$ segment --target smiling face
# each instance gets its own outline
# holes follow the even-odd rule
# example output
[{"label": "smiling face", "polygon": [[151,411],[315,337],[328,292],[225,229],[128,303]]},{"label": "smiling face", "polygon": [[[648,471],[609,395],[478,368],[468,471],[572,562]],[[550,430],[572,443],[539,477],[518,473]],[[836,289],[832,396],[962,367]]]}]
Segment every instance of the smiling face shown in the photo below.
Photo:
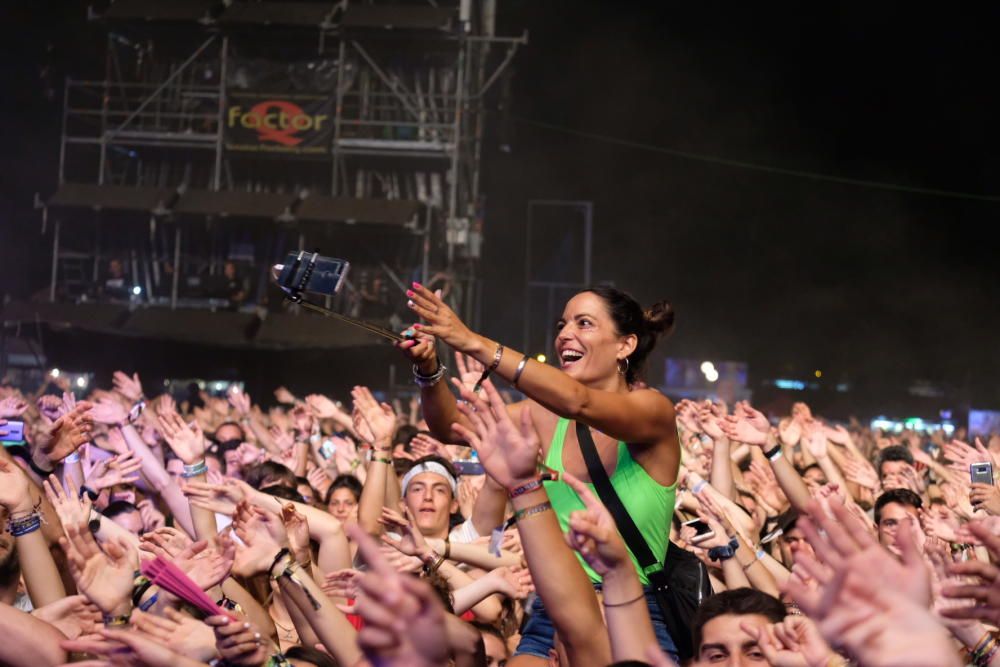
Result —
[{"label": "smiling face", "polygon": [[560,367],[570,376],[584,384],[597,385],[616,380],[619,375],[619,360],[625,359],[635,350],[637,339],[635,335],[621,336],[602,298],[591,292],[583,292],[573,297],[567,304],[557,325],[555,348]]},{"label": "smiling face", "polygon": [[408,485],[404,501],[410,514],[421,533],[426,537],[443,538],[448,534],[450,514],[457,511],[457,504],[448,481],[439,474],[432,472],[426,472],[414,476]]}]

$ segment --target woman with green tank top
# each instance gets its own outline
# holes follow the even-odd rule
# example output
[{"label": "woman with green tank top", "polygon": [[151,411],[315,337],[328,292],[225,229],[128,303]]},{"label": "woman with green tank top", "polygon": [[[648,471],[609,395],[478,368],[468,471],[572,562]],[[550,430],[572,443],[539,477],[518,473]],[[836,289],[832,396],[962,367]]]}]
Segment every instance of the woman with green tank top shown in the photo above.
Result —
[{"label": "woman with green tank top", "polygon": [[[559,369],[539,362],[470,330],[436,293],[414,282],[408,305],[424,321],[408,330],[408,339],[398,345],[414,363],[414,376],[421,389],[422,412],[433,435],[447,442],[462,441],[453,426],[469,427],[469,421],[458,409],[456,399],[442,379],[448,370],[435,356],[436,339],[479,364],[464,380],[468,384],[491,373],[511,383],[528,398],[507,407],[513,421],[532,424],[539,441],[544,444],[544,461],[550,469],[569,472],[586,482],[590,480],[572,421],[588,426],[601,461],[615,489],[652,551],[663,556],[667,549],[680,456],[673,405],[665,396],[639,383],[643,365],[660,337],[673,327],[673,312],[667,303],[661,302],[644,311],[630,295],[610,287],[589,288],[567,302],[559,322],[555,346]],[[553,646],[553,627],[545,610],[537,599],[510,667],[543,666]],[[476,503],[477,531],[484,535],[501,522],[510,490],[488,479]],[[562,482],[546,482],[544,489],[562,528],[566,530],[571,512],[585,507],[575,492]],[[645,596],[657,638],[665,652],[677,653],[652,594]],[[580,559],[593,585],[600,587],[601,578]],[[648,583],[645,574],[637,567],[642,584]]]}]

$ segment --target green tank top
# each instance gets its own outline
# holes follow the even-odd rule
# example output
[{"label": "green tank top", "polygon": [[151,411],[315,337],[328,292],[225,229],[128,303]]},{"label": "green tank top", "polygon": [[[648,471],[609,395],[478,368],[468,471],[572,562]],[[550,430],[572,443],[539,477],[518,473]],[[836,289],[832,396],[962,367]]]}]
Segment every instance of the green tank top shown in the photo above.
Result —
[{"label": "green tank top", "polygon": [[[619,441],[616,469],[610,479],[613,486],[653,553],[662,560],[669,544],[669,531],[675,504],[676,485],[664,486],[655,481],[630,455],[626,443]],[[563,532],[569,531],[569,516],[573,511],[586,509],[582,500],[564,481],[546,481],[544,485]],[[544,464],[553,470],[563,472],[563,452],[566,433],[571,421],[560,417]],[[592,582],[601,583],[601,577],[577,554],[578,559]],[[643,585],[648,584],[648,577],[641,569],[635,556],[628,550]],[[597,495],[593,485],[588,483],[589,488]]]}]

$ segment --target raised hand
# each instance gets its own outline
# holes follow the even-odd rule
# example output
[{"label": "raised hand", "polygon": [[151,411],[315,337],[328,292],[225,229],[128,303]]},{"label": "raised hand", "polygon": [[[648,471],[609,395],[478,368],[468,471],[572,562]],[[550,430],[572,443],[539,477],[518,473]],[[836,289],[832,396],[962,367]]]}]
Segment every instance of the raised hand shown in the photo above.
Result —
[{"label": "raised hand", "polygon": [[227,398],[230,404],[237,413],[243,417],[249,416],[251,409],[251,401],[249,395],[235,386],[228,392]]},{"label": "raised hand", "polygon": [[382,542],[394,548],[404,555],[417,557],[423,560],[433,559],[436,555],[427,543],[420,531],[415,528],[410,520],[397,512],[383,507],[379,523],[385,527],[387,531],[395,532],[400,535],[399,539],[392,538],[386,532],[381,535]]},{"label": "raised hand", "polygon": [[45,418],[51,421],[57,420],[61,415],[63,411],[63,403],[62,398],[54,395],[43,395],[37,399],[36,405],[41,415]]},{"label": "raised hand", "polygon": [[42,452],[52,461],[60,461],[90,440],[92,436],[93,418],[90,413],[93,405],[86,401],[80,401],[71,411],[57,419],[50,429],[48,439],[42,446]]},{"label": "raised hand", "polygon": [[687,432],[697,434],[702,432],[702,428],[698,418],[698,408],[696,404],[691,401],[684,399],[679,402],[675,407],[675,412],[677,419]]},{"label": "raised hand", "polygon": [[143,397],[143,390],[140,379],[136,372],[131,377],[121,371],[116,371],[113,375],[113,380],[114,390],[123,396],[129,401],[133,403],[139,400]]},{"label": "raised hand", "polygon": [[133,612],[131,622],[135,630],[189,658],[201,662],[210,662],[216,655],[216,639],[212,627],[171,607],[166,607],[162,617],[137,610]]},{"label": "raised hand", "polygon": [[752,445],[762,446],[766,444],[770,426],[769,422],[765,416],[745,402],[739,402],[732,414],[727,416],[721,423],[722,429],[730,439]]},{"label": "raised hand", "polygon": [[454,431],[474,448],[485,470],[495,481],[508,489],[512,489],[536,477],[540,443],[533,426],[530,411],[527,407],[521,410],[520,424],[515,426],[508,413],[504,401],[489,380],[484,383],[485,397],[481,399],[455,379],[454,381],[466,403],[458,403],[458,408],[469,420],[471,429],[457,423],[453,424]]},{"label": "raised hand", "polygon": [[200,587],[204,590],[208,590],[219,584],[229,575],[235,555],[235,546],[230,540],[224,548],[211,547],[206,540],[202,540],[189,545],[173,558],[175,564],[182,570]]},{"label": "raised hand", "polygon": [[75,663],[81,667],[94,667],[108,665],[119,667],[197,667],[204,664],[175,652],[162,643],[144,633],[126,630],[101,629],[99,633],[100,637],[93,639],[79,639],[60,642],[60,646],[65,650],[72,652],[87,653],[104,657],[104,661],[94,660]]},{"label": "raised hand", "polygon": [[900,527],[902,562],[898,561],[876,542],[873,536],[841,506],[832,506],[834,518],[826,517],[815,503],[810,507],[810,516],[801,518],[798,523],[821,563],[805,555],[797,557],[797,565],[804,567],[817,586],[811,588],[792,578],[786,590],[805,613],[817,621],[820,631],[828,641],[841,643],[861,664],[924,667],[958,665],[948,634],[928,609],[931,600],[929,575],[909,524]]},{"label": "raised hand", "polygon": [[566,534],[567,544],[579,553],[592,569],[602,577],[617,568],[631,565],[627,549],[617,529],[614,519],[600,500],[596,498],[587,486],[570,473],[566,472],[561,477],[579,496],[586,509],[572,512],[569,518],[569,530]]},{"label": "raised hand", "polygon": [[431,291],[418,283],[414,282],[411,289],[406,292],[409,300],[407,305],[427,324],[414,324],[412,329],[431,335],[447,344],[454,349],[467,353],[471,352],[477,337],[461,320],[445,302],[439,294]]},{"label": "raised hand", "polygon": [[205,440],[201,427],[196,423],[188,424],[176,413],[166,415],[158,415],[157,421],[159,429],[167,443],[177,456],[187,465],[191,465],[198,461],[203,459],[205,448]]},{"label": "raised hand", "polygon": [[845,479],[860,486],[874,491],[879,488],[879,480],[878,475],[873,466],[867,461],[859,458],[848,451],[843,458],[841,464]]},{"label": "raised hand", "polygon": [[375,541],[359,527],[351,525],[347,529],[350,537],[358,544],[359,552],[371,569],[358,580],[359,595],[355,611],[366,621],[358,636],[359,644],[372,664],[389,666],[430,667],[448,663],[448,646],[444,608],[439,599],[427,583],[416,578],[399,575],[382,557]]},{"label": "raised hand", "polygon": [[761,627],[750,623],[742,622],[739,626],[757,641],[757,645],[771,667],[826,667],[834,663],[830,661],[834,656],[832,649],[824,640],[815,624],[805,616],[797,615],[789,615],[781,622]]},{"label": "raised hand", "polygon": [[30,614],[54,626],[70,640],[97,633],[102,626],[102,615],[99,609],[83,595],[71,595],[32,611]]},{"label": "raised hand", "polygon": [[702,431],[707,435],[714,440],[719,440],[726,437],[723,431],[721,422],[726,416],[724,410],[721,406],[706,401],[699,406],[697,413],[697,419]]},{"label": "raised hand", "polygon": [[355,569],[343,569],[327,573],[321,586],[324,593],[330,597],[335,598],[353,599],[357,597],[357,582],[362,573]]},{"label": "raised hand", "polygon": [[290,552],[297,563],[302,566],[308,566],[311,562],[311,552],[309,532],[309,525],[306,517],[297,511],[294,506],[290,503],[283,507],[281,516],[288,539]]},{"label": "raised hand", "polygon": [[33,506],[29,490],[30,484],[26,475],[13,461],[0,459],[0,505],[6,509],[9,515],[15,512],[30,511]]},{"label": "raised hand", "polygon": [[977,483],[971,485],[971,489],[969,495],[972,505],[978,509],[984,510],[990,514],[995,516],[1000,515],[1000,490],[997,486],[990,484],[983,484]]},{"label": "raised hand", "polygon": [[128,414],[127,410],[118,399],[110,397],[105,397],[96,402],[91,410],[91,414],[94,420],[99,423],[111,425],[115,425],[123,423],[127,418]]},{"label": "raised hand", "polygon": [[450,456],[444,444],[427,433],[418,433],[413,438],[410,443],[411,450],[415,456],[421,457],[431,455],[436,455],[448,459]]},{"label": "raised hand", "polygon": [[352,391],[352,396],[354,403],[354,426],[361,438],[376,448],[383,449],[391,448],[392,440],[396,430],[396,416],[390,405],[385,403],[379,404],[367,387],[356,386]]},{"label": "raised hand", "polygon": [[157,509],[149,497],[139,501],[136,505],[141,517],[144,531],[149,532],[166,526],[166,516]]},{"label": "raised hand", "polygon": [[28,408],[28,404],[19,396],[10,396],[0,400],[0,419],[12,419],[20,417]]},{"label": "raised hand", "polygon": [[280,549],[288,546],[288,540],[283,523],[278,516],[244,503],[239,504],[233,523],[237,535],[244,544],[237,547],[233,572],[246,577],[265,572],[273,563],[274,558]]},{"label": "raised hand", "polygon": [[121,538],[105,543],[103,552],[97,544],[86,522],[64,525],[66,536],[60,539],[60,544],[66,554],[70,572],[77,584],[78,590],[85,595],[105,614],[114,615],[126,614],[131,607],[130,598],[133,587],[133,572],[138,569],[138,552]]},{"label": "raised hand", "polygon": [[455,356],[456,370],[458,374],[458,378],[462,385],[471,390],[474,388],[486,367],[477,360],[460,352],[456,351]]},{"label": "raised hand", "polygon": [[[964,562],[948,563],[945,569],[948,574],[955,577],[966,577],[965,581],[960,583],[951,583],[942,587],[942,595],[949,600],[963,601],[964,604],[947,606],[939,610],[942,616],[951,619],[978,620],[994,625],[1000,622],[1000,568],[990,562],[973,560]],[[968,531],[987,548],[994,562],[1000,558],[1000,537],[992,533],[982,522],[975,521],[967,524]]]},{"label": "raised hand", "polygon": [[129,452],[98,462],[86,478],[85,485],[96,491],[122,484],[134,484],[140,480],[139,472],[143,463],[135,456],[134,452]]},{"label": "raised hand", "polygon": [[490,571],[484,576],[489,577],[495,581],[497,591],[513,600],[523,600],[535,590],[530,571],[525,567],[509,567],[503,566]]},{"label": "raised hand", "polygon": [[194,543],[186,533],[171,527],[163,527],[147,533],[140,537],[139,550],[154,555],[160,555],[174,559]]},{"label": "raised hand", "polygon": [[790,447],[797,445],[802,437],[802,427],[800,422],[790,418],[786,418],[779,421],[778,430],[779,437],[783,445]]},{"label": "raised hand", "polygon": [[231,516],[236,512],[238,504],[245,499],[244,488],[235,480],[228,478],[220,485],[201,482],[188,482],[184,487],[183,492],[188,498],[191,505],[203,509],[219,514]]},{"label": "raised hand", "polygon": [[814,421],[806,426],[804,430],[805,440],[805,445],[812,456],[818,460],[825,458],[828,454],[827,431],[820,422]]},{"label": "raised hand", "polygon": [[216,640],[216,647],[225,664],[241,667],[258,667],[264,664],[267,660],[274,647],[263,638],[262,634],[256,626],[246,621],[236,621],[226,616],[212,616],[205,619],[205,623],[214,628]]}]

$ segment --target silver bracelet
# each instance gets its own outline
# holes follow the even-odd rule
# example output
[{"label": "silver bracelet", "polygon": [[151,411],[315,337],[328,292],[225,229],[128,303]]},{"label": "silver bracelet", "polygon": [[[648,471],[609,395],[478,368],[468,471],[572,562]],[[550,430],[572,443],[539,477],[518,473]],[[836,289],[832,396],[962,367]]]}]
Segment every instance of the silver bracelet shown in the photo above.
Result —
[{"label": "silver bracelet", "polygon": [[430,375],[425,375],[421,374],[417,365],[413,365],[412,369],[414,377],[414,381],[420,388],[426,388],[434,386],[444,377],[447,372],[447,367],[439,361],[437,370]]}]

